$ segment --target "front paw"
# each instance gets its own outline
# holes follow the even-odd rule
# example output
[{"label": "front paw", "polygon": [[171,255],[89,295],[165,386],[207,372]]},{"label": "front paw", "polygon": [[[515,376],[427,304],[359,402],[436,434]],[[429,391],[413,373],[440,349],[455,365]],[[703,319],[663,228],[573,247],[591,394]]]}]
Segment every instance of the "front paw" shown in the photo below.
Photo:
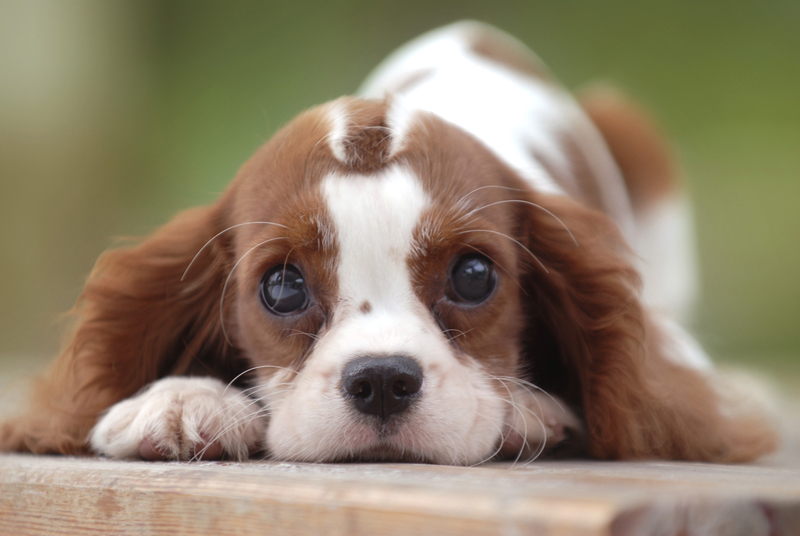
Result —
[{"label": "front paw", "polygon": [[95,426],[90,436],[90,446],[94,452],[114,458],[132,458],[180,460],[229,458],[237,460],[246,460],[251,452],[257,450],[265,435],[265,420],[261,406],[237,389],[213,378],[195,378],[171,377],[154,382],[143,392],[111,407]]},{"label": "front paw", "polygon": [[509,459],[528,459],[535,458],[545,452],[550,453],[566,449],[570,451],[581,445],[584,434],[582,423],[563,401],[543,392],[521,387],[510,391],[510,407],[505,431],[500,441],[499,453],[501,457]]}]

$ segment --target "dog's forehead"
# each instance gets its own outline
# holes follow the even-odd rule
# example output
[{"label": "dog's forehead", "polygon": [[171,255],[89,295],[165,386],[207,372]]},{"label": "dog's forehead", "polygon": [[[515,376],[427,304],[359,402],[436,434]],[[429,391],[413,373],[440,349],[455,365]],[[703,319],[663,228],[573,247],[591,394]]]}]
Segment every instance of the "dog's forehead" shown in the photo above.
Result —
[{"label": "dog's forehead", "polygon": [[411,286],[407,260],[414,246],[414,233],[431,201],[415,174],[408,168],[401,166],[391,166],[368,175],[346,175],[334,173],[326,177],[321,184],[322,194],[338,245],[338,274],[340,299],[347,301],[346,305],[355,308],[370,310],[377,308],[385,309],[414,303],[414,294]]},{"label": "dog's forehead", "polygon": [[[345,97],[304,113],[280,132],[243,169],[238,190],[238,222],[271,222],[276,225],[248,225],[237,229],[237,249],[242,255],[257,247],[243,265],[257,271],[268,264],[293,256],[338,280],[337,299],[361,300],[355,307],[376,305],[394,295],[398,304],[411,297],[411,286],[396,287],[385,283],[411,280],[408,264],[414,265],[432,246],[453,240],[453,232],[477,221],[497,231],[508,231],[510,207],[497,201],[520,196],[521,181],[488,150],[467,133],[429,113],[404,109],[401,104],[390,101],[357,99]],[[462,233],[457,237],[462,242],[479,237]]]}]

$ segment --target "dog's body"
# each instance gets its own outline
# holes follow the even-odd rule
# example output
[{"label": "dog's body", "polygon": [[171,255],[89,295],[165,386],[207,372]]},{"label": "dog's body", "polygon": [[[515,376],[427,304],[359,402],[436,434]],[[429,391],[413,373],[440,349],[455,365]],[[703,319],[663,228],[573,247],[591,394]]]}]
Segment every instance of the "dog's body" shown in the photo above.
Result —
[{"label": "dog's body", "polygon": [[717,377],[701,348],[674,322],[687,317],[695,287],[689,214],[668,159],[647,120],[629,104],[605,92],[578,105],[524,47],[494,29],[474,23],[460,23],[421,37],[396,53],[369,78],[358,99],[344,98],[305,112],[259,150],[216,204],[183,213],[137,247],[112,251],[101,257],[80,300],[76,330],[64,353],[40,385],[29,415],[4,427],[2,448],[46,452],[94,452],[110,456],[178,459],[228,457],[241,459],[262,448],[275,458],[293,460],[393,460],[471,465],[498,456],[531,457],[570,438],[590,455],[602,458],[654,457],[726,461],[748,460],[774,448],[775,434],[759,409],[737,403],[720,391]]}]

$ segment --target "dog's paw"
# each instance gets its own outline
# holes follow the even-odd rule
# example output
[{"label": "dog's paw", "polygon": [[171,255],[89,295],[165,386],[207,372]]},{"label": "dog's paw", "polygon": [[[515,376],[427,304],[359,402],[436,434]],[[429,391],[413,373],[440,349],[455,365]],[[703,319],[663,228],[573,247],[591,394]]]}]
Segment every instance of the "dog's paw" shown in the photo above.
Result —
[{"label": "dog's paw", "polygon": [[226,386],[219,379],[172,377],[156,381],[140,394],[114,405],[100,419],[90,435],[90,446],[94,452],[114,458],[142,458],[150,460],[177,460],[229,458],[237,460],[247,459],[250,453],[258,448],[265,435],[265,419],[259,405],[236,388]]},{"label": "dog's paw", "polygon": [[[500,457],[507,458],[529,459],[538,456],[546,451],[551,451],[573,441],[580,442],[584,435],[582,423],[566,404],[555,397],[539,391],[532,391],[520,388],[511,391],[511,404],[499,450]],[[574,444],[567,447],[574,448]]]}]

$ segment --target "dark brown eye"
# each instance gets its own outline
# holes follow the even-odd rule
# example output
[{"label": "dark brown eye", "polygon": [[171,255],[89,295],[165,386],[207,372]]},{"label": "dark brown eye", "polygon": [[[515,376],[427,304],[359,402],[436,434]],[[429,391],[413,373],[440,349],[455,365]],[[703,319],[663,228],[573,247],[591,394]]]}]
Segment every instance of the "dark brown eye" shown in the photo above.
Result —
[{"label": "dark brown eye", "polygon": [[490,295],[496,284],[496,275],[491,261],[483,255],[477,254],[468,254],[459,258],[453,268],[450,275],[452,289],[456,299],[465,303],[472,304],[480,303]]},{"label": "dark brown eye", "polygon": [[304,309],[308,304],[309,299],[304,278],[300,271],[294,265],[278,265],[266,272],[261,283],[261,299],[265,306],[272,312],[278,315],[288,315]]}]

